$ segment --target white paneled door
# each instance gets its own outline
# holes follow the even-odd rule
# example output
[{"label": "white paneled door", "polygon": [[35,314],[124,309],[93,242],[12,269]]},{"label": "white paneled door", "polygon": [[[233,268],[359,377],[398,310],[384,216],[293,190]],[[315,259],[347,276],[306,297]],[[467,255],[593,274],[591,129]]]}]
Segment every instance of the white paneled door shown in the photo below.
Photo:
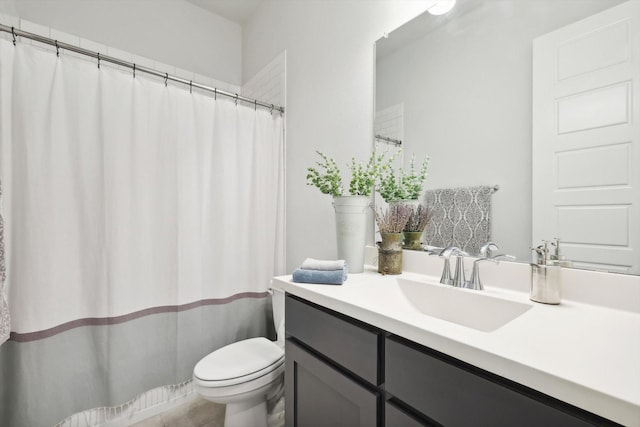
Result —
[{"label": "white paneled door", "polygon": [[532,245],[558,237],[563,243],[562,252],[577,267],[640,274],[640,161],[639,120],[640,2],[633,0],[535,39],[533,45],[533,209]]}]

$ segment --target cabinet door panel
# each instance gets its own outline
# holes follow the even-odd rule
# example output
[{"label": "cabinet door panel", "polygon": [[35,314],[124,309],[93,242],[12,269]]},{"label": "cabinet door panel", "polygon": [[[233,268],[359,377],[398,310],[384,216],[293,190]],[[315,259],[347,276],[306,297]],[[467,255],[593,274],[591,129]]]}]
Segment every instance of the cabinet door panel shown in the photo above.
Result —
[{"label": "cabinet door panel", "polygon": [[372,331],[353,324],[317,308],[291,297],[287,296],[285,304],[286,315],[285,326],[287,334],[294,336],[299,340],[372,384],[379,384],[378,367],[378,334]]},{"label": "cabinet door panel", "polygon": [[385,405],[385,427],[428,427],[433,425],[426,422],[419,421],[405,413],[405,412],[391,404],[387,402]]},{"label": "cabinet door panel", "polygon": [[286,356],[285,387],[285,427],[373,427],[377,426],[379,395],[365,388],[289,340],[287,339],[285,349]]},{"label": "cabinet door panel", "polygon": [[388,338],[385,345],[386,351],[385,362],[386,390],[400,400],[421,412],[433,420],[447,427],[465,426],[510,427],[516,426],[523,427],[555,426],[572,427],[584,427],[593,425],[539,401],[476,374],[463,369],[425,352],[417,350],[393,339]]}]

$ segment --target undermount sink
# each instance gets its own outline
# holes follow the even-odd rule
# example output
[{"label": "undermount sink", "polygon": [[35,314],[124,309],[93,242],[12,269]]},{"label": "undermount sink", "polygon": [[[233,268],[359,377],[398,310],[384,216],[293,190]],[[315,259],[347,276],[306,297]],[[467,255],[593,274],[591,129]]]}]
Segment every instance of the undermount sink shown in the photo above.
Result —
[{"label": "undermount sink", "polygon": [[533,306],[528,304],[499,298],[486,294],[481,291],[475,291],[457,288],[446,285],[434,284],[402,278],[395,278],[401,293],[410,305],[423,314],[484,332],[492,332],[512,321],[529,310]]}]

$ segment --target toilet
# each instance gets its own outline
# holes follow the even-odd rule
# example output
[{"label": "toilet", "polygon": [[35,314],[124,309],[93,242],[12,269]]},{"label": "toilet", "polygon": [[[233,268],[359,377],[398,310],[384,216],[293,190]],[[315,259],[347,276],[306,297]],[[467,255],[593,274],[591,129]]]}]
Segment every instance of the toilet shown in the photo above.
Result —
[{"label": "toilet", "polygon": [[271,289],[273,317],[277,333],[277,341],[273,342],[263,337],[251,338],[227,345],[209,354],[199,361],[194,368],[193,377],[196,392],[205,399],[222,404],[226,404],[224,427],[267,427],[267,400],[282,390],[284,369],[284,291],[277,289]]}]

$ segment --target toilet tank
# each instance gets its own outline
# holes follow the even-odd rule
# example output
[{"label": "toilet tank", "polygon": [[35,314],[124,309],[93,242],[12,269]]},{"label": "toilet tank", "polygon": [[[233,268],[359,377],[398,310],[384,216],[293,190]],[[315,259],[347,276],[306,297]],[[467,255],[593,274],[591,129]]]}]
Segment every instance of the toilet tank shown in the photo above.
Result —
[{"label": "toilet tank", "polygon": [[277,336],[276,344],[283,348],[284,348],[285,338],[284,317],[285,311],[285,294],[283,290],[276,288],[271,288],[272,302],[272,308],[274,324],[276,330]]}]

